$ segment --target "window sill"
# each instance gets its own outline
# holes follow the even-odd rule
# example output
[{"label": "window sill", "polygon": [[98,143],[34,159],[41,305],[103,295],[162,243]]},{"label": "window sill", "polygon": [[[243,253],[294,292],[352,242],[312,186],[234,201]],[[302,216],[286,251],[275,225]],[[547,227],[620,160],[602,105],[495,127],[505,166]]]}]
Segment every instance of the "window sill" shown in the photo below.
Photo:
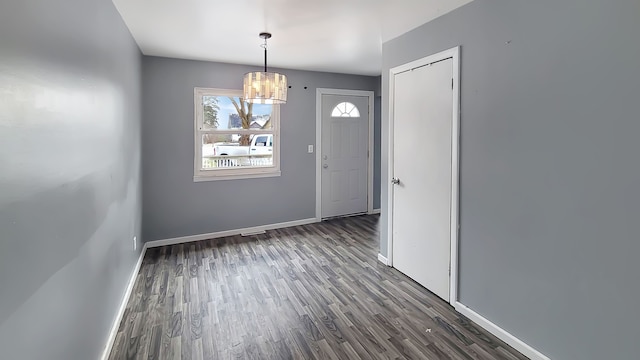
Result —
[{"label": "window sill", "polygon": [[261,173],[247,174],[222,175],[197,175],[193,177],[193,182],[204,182],[211,181],[230,180],[249,179],[258,178],[277,177],[281,176],[281,171],[277,171]]}]

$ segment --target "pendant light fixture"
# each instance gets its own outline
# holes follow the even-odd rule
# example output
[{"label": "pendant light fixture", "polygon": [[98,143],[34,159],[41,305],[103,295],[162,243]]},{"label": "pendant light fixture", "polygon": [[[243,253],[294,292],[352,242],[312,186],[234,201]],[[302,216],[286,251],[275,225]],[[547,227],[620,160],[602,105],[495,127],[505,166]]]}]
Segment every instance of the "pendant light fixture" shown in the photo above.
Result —
[{"label": "pendant light fixture", "polygon": [[246,73],[244,76],[243,87],[243,98],[246,102],[262,104],[282,104],[286,103],[287,95],[287,79],[285,75],[267,71],[267,39],[271,38],[271,33],[263,32],[259,34],[260,38],[264,39],[264,44],[260,45],[264,50],[264,71]]}]

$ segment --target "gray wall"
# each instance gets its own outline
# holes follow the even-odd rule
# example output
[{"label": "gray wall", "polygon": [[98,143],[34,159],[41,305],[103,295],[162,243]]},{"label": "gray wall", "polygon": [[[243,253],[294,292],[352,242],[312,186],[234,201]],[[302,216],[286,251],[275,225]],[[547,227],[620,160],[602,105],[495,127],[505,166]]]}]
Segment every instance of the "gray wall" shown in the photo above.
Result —
[{"label": "gray wall", "polygon": [[111,2],[107,0],[11,0],[0,2],[0,163],[0,359],[97,359],[102,351],[139,251],[133,251],[132,237],[140,234],[141,203],[140,180],[140,73],[141,55]]},{"label": "gray wall", "polygon": [[380,209],[381,205],[381,150],[382,152],[381,143],[381,131],[382,115],[381,111],[382,99],[382,76],[378,76],[376,79],[374,93],[375,91],[374,114],[374,203],[373,205],[374,209]]},{"label": "gray wall", "polygon": [[[460,218],[460,301],[553,359],[637,359],[639,350],[638,339],[640,281],[638,220],[640,216],[640,170],[638,166],[640,123],[640,41],[640,3],[636,0],[493,1],[477,0],[383,45],[383,99],[388,99],[388,69],[457,45],[462,45]],[[386,218],[387,181],[382,181],[383,222]],[[382,155],[383,179],[388,178],[386,152]],[[388,105],[383,102],[383,130],[388,120]],[[386,254],[386,225],[382,230],[381,247]],[[389,145],[386,131],[382,140],[384,150]]]},{"label": "gray wall", "polygon": [[373,189],[374,187],[373,206],[374,209],[380,209],[381,205],[380,192],[381,186],[380,182],[381,182],[381,133],[381,96],[375,96],[374,103],[374,170],[374,180]]},{"label": "gray wall", "polygon": [[201,182],[193,182],[194,123],[193,88],[198,87],[241,89],[243,74],[257,68],[239,65],[150,57],[144,56],[143,61],[143,234],[146,241],[214,232],[310,218],[315,217],[315,154],[307,154],[307,145],[315,143],[316,88],[336,88],[366,90],[375,90],[376,77],[287,70],[279,70],[289,77],[288,103],[281,106],[281,177]]}]

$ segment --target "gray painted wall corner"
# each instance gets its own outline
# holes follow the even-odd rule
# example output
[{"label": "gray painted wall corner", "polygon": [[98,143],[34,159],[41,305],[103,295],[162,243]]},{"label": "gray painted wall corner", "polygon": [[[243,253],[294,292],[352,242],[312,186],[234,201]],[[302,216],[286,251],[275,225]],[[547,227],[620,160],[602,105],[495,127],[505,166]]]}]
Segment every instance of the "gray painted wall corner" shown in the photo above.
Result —
[{"label": "gray painted wall corner", "polygon": [[101,355],[125,289],[140,253],[140,248],[133,250],[133,236],[137,236],[141,245],[141,176],[140,126],[141,54],[111,2],[106,0],[87,1],[65,0],[55,2],[35,0],[4,2],[0,6],[0,117],[0,168],[5,170],[0,175],[0,289],[0,357],[8,359],[95,359]]},{"label": "gray painted wall corner", "polygon": [[[640,291],[636,278],[640,267],[633,257],[640,252],[635,219],[640,217],[639,169],[635,165],[640,146],[635,139],[640,132],[639,75],[636,65],[640,50],[636,36],[640,31],[640,3],[635,0],[619,0],[605,3],[593,0],[519,2],[476,0],[383,45],[382,148],[387,149],[389,142],[385,127],[388,123],[388,69],[460,44],[461,48],[461,77],[460,262],[459,295],[462,303],[553,359],[637,358],[636,329],[640,314],[634,310]],[[381,248],[386,249],[387,183],[382,180]],[[386,151],[382,153],[382,179],[388,178]]]}]

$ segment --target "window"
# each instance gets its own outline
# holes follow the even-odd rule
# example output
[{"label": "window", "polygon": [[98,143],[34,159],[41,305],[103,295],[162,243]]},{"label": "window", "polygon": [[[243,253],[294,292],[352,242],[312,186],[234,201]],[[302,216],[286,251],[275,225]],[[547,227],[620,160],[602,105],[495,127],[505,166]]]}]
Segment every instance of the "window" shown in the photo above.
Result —
[{"label": "window", "polygon": [[353,104],[349,102],[342,102],[335,106],[332,112],[331,117],[361,117],[358,108]]},{"label": "window", "polygon": [[279,159],[279,106],[268,104],[249,104],[242,101],[242,90],[232,90],[201,88],[195,88],[195,146],[194,181],[203,181],[274,176],[280,176]]}]

